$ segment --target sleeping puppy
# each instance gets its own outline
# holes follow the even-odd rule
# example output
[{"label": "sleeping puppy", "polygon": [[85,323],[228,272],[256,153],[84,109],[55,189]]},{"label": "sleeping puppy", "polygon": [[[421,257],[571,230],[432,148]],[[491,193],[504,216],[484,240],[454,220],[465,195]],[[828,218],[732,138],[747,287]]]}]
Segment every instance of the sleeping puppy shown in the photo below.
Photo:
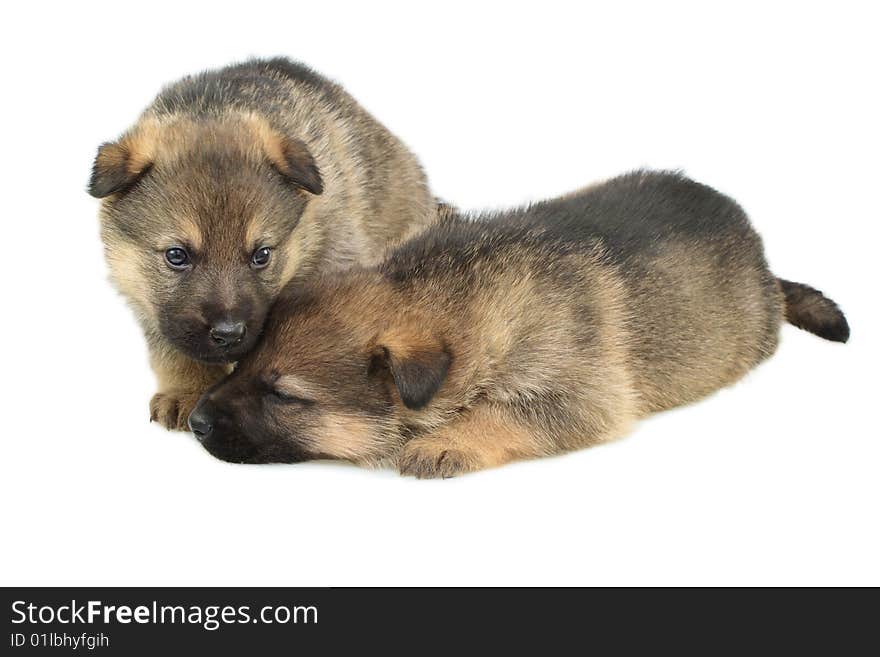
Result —
[{"label": "sleeping puppy", "polygon": [[640,417],[699,399],[737,380],[775,351],[782,319],[827,339],[845,342],[850,334],[845,318],[834,303],[809,286],[778,279],[767,267],[760,240],[739,205],[720,193],[676,174],[639,171],[562,198],[492,216],[469,219],[453,215],[393,250],[381,265],[291,286],[275,305],[261,342],[228,379],[204,395],[189,419],[191,429],[213,455],[234,462],[289,462],[320,458],[343,459],[362,464],[396,464],[401,473],[421,477],[448,477],[510,462],[582,448],[618,438]]},{"label": "sleeping puppy", "polygon": [[151,418],[168,428],[185,428],[188,415],[200,395],[228,372],[229,366],[253,346],[270,305],[287,282],[319,272],[378,261],[389,244],[413,234],[434,219],[436,208],[417,158],[339,86],[303,66],[284,59],[252,61],[182,79],[164,89],[130,129],[116,141],[99,147],[88,191],[101,200],[101,231],[112,281],[128,300],[143,328],[159,387],[150,404]]}]

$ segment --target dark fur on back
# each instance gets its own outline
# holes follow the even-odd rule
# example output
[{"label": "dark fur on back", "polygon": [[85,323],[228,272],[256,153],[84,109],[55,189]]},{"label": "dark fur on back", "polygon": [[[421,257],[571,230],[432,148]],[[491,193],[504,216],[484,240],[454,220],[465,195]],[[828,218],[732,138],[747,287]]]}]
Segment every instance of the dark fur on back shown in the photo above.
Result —
[{"label": "dark fur on back", "polygon": [[657,254],[666,243],[688,240],[724,244],[732,237],[747,237],[751,245],[757,238],[744,212],[734,201],[709,187],[691,180],[676,172],[650,171],[634,171],[576,193],[507,211],[455,217],[445,223],[439,223],[419,236],[394,250],[383,265],[384,270],[403,269],[416,276],[429,272],[418,264],[464,262],[505,244],[553,243],[558,250],[578,249],[599,239],[618,264],[633,264],[641,258]]},{"label": "dark fur on back", "polygon": [[169,113],[183,112],[207,114],[226,111],[231,104],[239,103],[244,107],[265,109],[269,105],[283,101],[286,93],[283,83],[285,79],[306,85],[312,90],[321,94],[328,100],[340,98],[345,92],[337,85],[307,66],[285,58],[275,58],[266,60],[253,60],[185,77],[179,81],[164,88],[154,101]]}]

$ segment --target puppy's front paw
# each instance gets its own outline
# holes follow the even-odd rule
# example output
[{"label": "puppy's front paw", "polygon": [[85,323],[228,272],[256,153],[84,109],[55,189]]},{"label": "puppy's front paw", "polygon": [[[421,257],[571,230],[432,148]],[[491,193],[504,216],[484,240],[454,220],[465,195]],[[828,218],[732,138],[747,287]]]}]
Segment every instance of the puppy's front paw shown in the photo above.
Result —
[{"label": "puppy's front paw", "polygon": [[171,390],[157,393],[153,396],[150,402],[150,421],[159,423],[167,429],[185,431],[189,429],[187,423],[189,415],[195,406],[201,393],[182,390]]},{"label": "puppy's front paw", "polygon": [[400,474],[412,476],[419,478],[449,478],[457,475],[475,471],[483,467],[475,454],[450,443],[446,441],[434,441],[427,439],[413,439],[404,446],[399,457],[398,465]]}]

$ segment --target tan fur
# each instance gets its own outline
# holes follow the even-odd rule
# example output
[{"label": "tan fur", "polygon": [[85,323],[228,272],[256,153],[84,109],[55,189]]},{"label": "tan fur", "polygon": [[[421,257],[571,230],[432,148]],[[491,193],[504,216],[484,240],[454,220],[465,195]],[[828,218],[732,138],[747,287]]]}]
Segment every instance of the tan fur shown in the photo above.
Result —
[{"label": "tan fur", "polygon": [[150,350],[150,364],[156,376],[159,391],[152,398],[150,404],[150,419],[169,429],[186,430],[188,417],[204,390],[216,383],[229,373],[231,367],[223,365],[211,365],[200,363],[186,357],[174,349],[159,343]]},{"label": "tan fur", "polygon": [[528,428],[513,420],[503,408],[486,405],[480,405],[461,413],[458,417],[437,430],[407,442],[401,451],[398,463],[401,474],[411,475],[421,478],[450,477],[455,475],[498,466],[517,460],[536,457],[549,453],[546,444]]},{"label": "tan fur", "polygon": [[274,385],[276,389],[288,395],[305,399],[311,400],[319,396],[321,391],[313,384],[302,378],[295,375],[286,375],[279,378]]},{"label": "tan fur", "polygon": [[328,413],[322,416],[322,421],[315,434],[315,440],[311,447],[315,454],[329,458],[344,460],[367,464],[381,457],[385,447],[381,436],[376,433],[373,425],[367,420],[346,414]]},{"label": "tan fur", "polygon": [[148,302],[150,293],[149,278],[149,273],[144,270],[139,249],[133,245],[120,242],[106,245],[105,254],[111,280],[119,291],[128,298],[135,312],[143,322],[153,323],[155,319],[155,307]]},{"label": "tan fur", "polygon": [[168,246],[181,243],[191,245],[196,251],[200,251],[204,246],[204,238],[197,219],[191,216],[182,214],[178,216],[177,229],[177,236],[166,240]]}]

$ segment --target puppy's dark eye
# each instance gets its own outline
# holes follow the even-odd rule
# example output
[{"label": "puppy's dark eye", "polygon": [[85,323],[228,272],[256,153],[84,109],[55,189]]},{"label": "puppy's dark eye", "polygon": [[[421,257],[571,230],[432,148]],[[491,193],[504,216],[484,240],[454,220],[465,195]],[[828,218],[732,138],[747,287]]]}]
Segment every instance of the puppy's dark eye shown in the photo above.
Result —
[{"label": "puppy's dark eye", "polygon": [[269,264],[271,257],[271,248],[267,247],[261,247],[254,251],[251,258],[251,263],[254,268],[263,268]]},{"label": "puppy's dark eye", "polygon": [[188,253],[184,248],[178,247],[173,247],[165,250],[165,259],[169,266],[175,269],[184,269],[190,264],[190,257]]}]

